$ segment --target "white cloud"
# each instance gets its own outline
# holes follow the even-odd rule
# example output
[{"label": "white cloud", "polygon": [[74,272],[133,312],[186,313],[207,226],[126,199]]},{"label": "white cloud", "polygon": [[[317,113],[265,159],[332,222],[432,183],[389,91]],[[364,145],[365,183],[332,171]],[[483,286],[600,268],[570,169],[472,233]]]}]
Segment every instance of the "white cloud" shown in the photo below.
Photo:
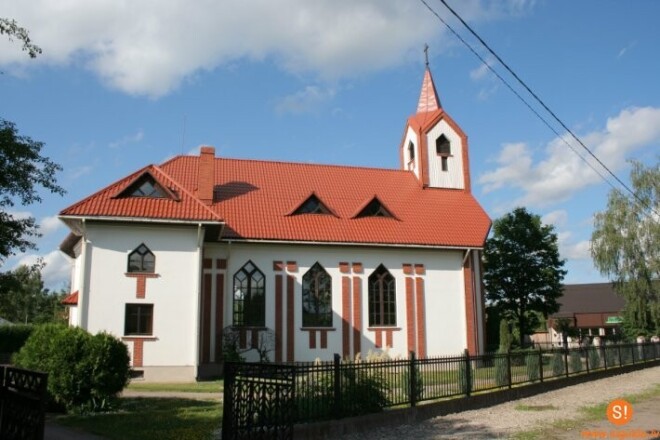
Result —
[{"label": "white cloud", "polygon": [[[544,206],[567,200],[577,191],[588,186],[601,183],[602,179],[557,137],[549,143],[544,150],[544,157],[535,164],[530,149],[523,143],[504,145],[496,161],[499,167],[480,176],[478,180],[485,193],[503,188],[517,188],[523,191],[523,196],[511,203],[515,205],[531,205]],[[633,108],[624,109],[615,117],[608,119],[604,129],[581,136],[582,141],[614,172],[619,171],[625,167],[627,155],[637,150],[660,143],[660,108],[653,107]],[[566,138],[573,147],[584,156],[583,150],[570,139]],[[588,158],[589,162],[606,174],[592,159]]]},{"label": "white cloud", "polygon": [[297,114],[313,112],[317,111],[323,104],[331,100],[336,94],[335,90],[331,88],[324,88],[317,86],[306,86],[304,89],[285,97],[277,104],[276,109],[277,113],[288,113]]},{"label": "white cloud", "polygon": [[622,48],[619,52],[617,56],[617,58],[621,58],[623,56],[631,49],[636,45],[636,41],[633,41],[626,46]]},{"label": "white cloud", "polygon": [[557,210],[548,213],[542,216],[542,220],[543,224],[549,225],[553,225],[557,228],[566,225],[568,219],[568,215],[567,211],[563,210]]},{"label": "white cloud", "polygon": [[130,144],[136,143],[141,141],[144,137],[144,133],[142,129],[141,129],[134,134],[128,135],[118,140],[109,143],[110,148],[114,149]]},{"label": "white cloud", "polygon": [[[32,40],[43,48],[43,53],[35,60],[29,60],[16,44],[0,39],[0,65],[7,71],[45,63],[57,65],[82,65],[94,72],[112,87],[130,94],[158,97],[166,94],[201,71],[229,65],[237,60],[246,59],[254,61],[272,60],[283,70],[294,73],[312,73],[320,78],[334,78],[375,70],[409,61],[413,56],[420,60],[423,43],[430,42],[437,48],[443,46],[444,29],[420,2],[384,2],[380,0],[315,0],[247,1],[235,0],[201,0],[192,3],[185,0],[148,0],[136,2],[111,0],[36,0],[28,2],[0,0],[4,16],[15,18],[20,25],[29,29]],[[522,0],[501,1],[467,0],[456,5],[460,14],[470,22],[498,19],[523,13],[533,7],[534,2]]]},{"label": "white cloud", "polygon": [[69,178],[73,180],[77,179],[85,175],[89,174],[93,171],[94,167],[90,165],[86,165],[75,168],[69,172]]},{"label": "white cloud", "polygon": [[34,216],[33,215],[32,213],[28,211],[13,211],[11,210],[6,212],[13,217],[18,220],[24,220]]},{"label": "white cloud", "polygon": [[44,236],[56,231],[65,225],[58,219],[57,215],[53,215],[55,216],[50,216],[42,218],[40,222],[40,231]]},{"label": "white cloud", "polygon": [[36,263],[40,257],[46,265],[42,270],[42,277],[45,287],[54,290],[59,289],[66,286],[70,281],[71,262],[62,252],[56,250],[44,255],[31,254],[23,256],[14,267],[15,268],[21,265],[31,265]]}]

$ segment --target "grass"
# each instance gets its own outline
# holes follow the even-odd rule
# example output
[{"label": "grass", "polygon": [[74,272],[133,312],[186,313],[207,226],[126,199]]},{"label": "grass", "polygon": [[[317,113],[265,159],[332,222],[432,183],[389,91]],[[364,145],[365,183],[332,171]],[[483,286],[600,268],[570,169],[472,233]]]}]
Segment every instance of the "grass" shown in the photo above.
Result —
[{"label": "grass", "polygon": [[[532,430],[524,431],[515,434],[512,438],[516,440],[554,439],[557,432],[564,432],[583,427],[588,422],[597,421],[602,420],[605,416],[606,409],[610,401],[596,405],[586,406],[579,408],[579,414],[576,418],[559,420],[552,423]],[[656,384],[644,392],[622,396],[622,398],[633,404],[660,396],[660,384]]]},{"label": "grass", "polygon": [[222,392],[223,388],[223,380],[218,380],[216,381],[193,382],[177,383],[160,383],[138,382],[134,382],[130,383],[127,389],[131,390],[149,392],[156,392],[163,391],[174,392],[209,393],[215,393]]},{"label": "grass", "polygon": [[156,438],[160,440],[206,440],[212,438],[212,433],[220,428],[222,416],[222,407],[221,402],[175,398],[122,398],[116,412],[87,415],[74,415],[58,416],[54,421],[62,425],[72,427],[110,439],[123,440],[142,440],[146,438]]}]

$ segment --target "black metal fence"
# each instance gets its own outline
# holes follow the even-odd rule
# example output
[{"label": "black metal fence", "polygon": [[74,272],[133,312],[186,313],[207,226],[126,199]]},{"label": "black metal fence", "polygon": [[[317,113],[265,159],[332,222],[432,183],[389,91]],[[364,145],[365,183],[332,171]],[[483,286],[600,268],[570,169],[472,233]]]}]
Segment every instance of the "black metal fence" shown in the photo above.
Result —
[{"label": "black metal fence", "polygon": [[616,369],[628,365],[660,360],[660,343],[645,343],[585,347],[569,349],[514,351],[471,356],[466,351],[463,355],[417,359],[412,352],[409,359],[387,359],[343,360],[336,354],[334,361],[326,362],[284,364],[234,363],[225,364],[223,438],[291,438],[293,423],[312,422],[378,412],[388,407],[413,406],[420,402],[438,400],[510,388],[605,370]]},{"label": "black metal fence", "polygon": [[47,381],[47,374],[10,367],[0,366],[0,439],[7,440],[42,440],[44,436],[45,410]]}]

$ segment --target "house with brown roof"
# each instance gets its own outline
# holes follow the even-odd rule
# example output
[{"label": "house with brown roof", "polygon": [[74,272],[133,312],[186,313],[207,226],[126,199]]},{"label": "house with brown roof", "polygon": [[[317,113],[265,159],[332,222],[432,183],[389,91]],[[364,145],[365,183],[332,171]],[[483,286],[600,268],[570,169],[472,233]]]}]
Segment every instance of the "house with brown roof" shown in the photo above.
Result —
[{"label": "house with brown roof", "polygon": [[270,346],[266,353],[272,362],[330,360],[336,352],[344,357],[386,348],[394,356],[407,356],[412,350],[419,357],[484,351],[484,336],[481,252],[492,222],[471,193],[467,136],[441,106],[430,70],[426,69],[416,113],[407,120],[399,149],[400,169],[388,169],[235,159],[217,156],[214,147],[201,147],[199,156],[179,156],[159,165],[148,165],[61,211],[60,217],[72,231],[60,248],[73,259],[70,323],[93,332],[107,331],[123,339],[130,349],[132,366],[148,380],[186,380],[219,373],[229,333],[236,336],[237,348],[254,360],[256,347]]},{"label": "house with brown roof", "polygon": [[622,321],[621,313],[625,305],[625,299],[615,293],[613,283],[593,283],[589,284],[580,284],[564,285],[563,294],[559,300],[560,310],[548,318],[548,339],[555,347],[563,344],[561,335],[552,328],[554,320],[561,318],[568,319],[569,325],[576,330],[577,336],[571,339],[580,340],[586,337],[613,337],[617,335]]}]

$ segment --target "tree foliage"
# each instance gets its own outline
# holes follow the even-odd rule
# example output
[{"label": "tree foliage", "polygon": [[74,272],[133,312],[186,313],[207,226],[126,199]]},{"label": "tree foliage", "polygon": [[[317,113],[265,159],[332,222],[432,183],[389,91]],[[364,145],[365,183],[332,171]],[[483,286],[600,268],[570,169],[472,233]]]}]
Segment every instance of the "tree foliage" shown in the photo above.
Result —
[{"label": "tree foliage", "polygon": [[42,202],[42,198],[38,191],[39,187],[61,195],[66,191],[56,183],[55,174],[63,168],[40,154],[44,144],[33,140],[28,137],[19,135],[17,128],[13,123],[0,118],[0,262],[19,251],[24,252],[35,247],[33,239],[39,237],[38,226],[32,216],[26,218],[7,211],[18,202],[22,205]]},{"label": "tree foliage", "polygon": [[563,268],[565,261],[560,258],[557,243],[557,236],[552,225],[543,225],[539,216],[530,213],[524,208],[518,208],[495,221],[493,227],[493,235],[486,242],[484,253],[484,278],[487,300],[516,322],[520,346],[524,346],[524,337],[536,328],[538,317],[534,312],[541,313],[544,317],[559,310],[557,300],[562,294],[562,281],[566,272]]},{"label": "tree foliage", "polygon": [[660,214],[660,164],[648,167],[638,162],[632,162],[631,179],[632,188],[637,197],[627,196],[616,190],[610,191],[606,210],[595,215],[591,251],[594,264],[601,273],[614,281],[616,291],[626,299],[623,328],[628,337],[660,333]]},{"label": "tree foliage", "polygon": [[65,310],[61,302],[66,292],[53,293],[44,288],[40,270],[42,266],[38,264],[33,266],[22,265],[12,271],[1,275],[8,281],[3,287],[7,289],[0,292],[0,316],[14,323],[35,324],[51,322],[64,322]]},{"label": "tree foliage", "polygon": [[4,18],[0,18],[0,35],[7,35],[10,41],[17,39],[23,43],[22,50],[28,52],[29,57],[34,58],[42,52],[41,48],[33,43],[32,42],[29,36],[29,32],[25,28],[18,26],[15,20]]}]

